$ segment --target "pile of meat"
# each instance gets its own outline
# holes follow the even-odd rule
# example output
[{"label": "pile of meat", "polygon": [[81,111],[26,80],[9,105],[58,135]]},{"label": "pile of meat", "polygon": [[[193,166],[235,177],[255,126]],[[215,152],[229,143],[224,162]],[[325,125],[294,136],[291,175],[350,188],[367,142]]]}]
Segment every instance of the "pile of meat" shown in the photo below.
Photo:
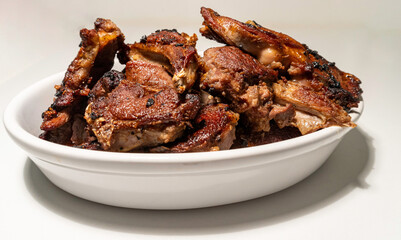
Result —
[{"label": "pile of meat", "polygon": [[[201,8],[204,21],[200,32],[205,37],[224,44],[226,46],[210,48],[204,52],[203,57],[199,56],[195,47],[198,36],[162,29],[144,37],[134,44],[124,44],[124,35],[112,21],[100,18],[96,20],[94,30],[82,29],[80,35],[82,40],[78,54],[68,68],[61,85],[55,85],[56,92],[53,104],[44,112],[41,138],[53,142],[81,148],[112,151],[177,152],[211,151],[258,145],[284,140],[313,132],[331,126],[355,127],[348,112],[359,103],[361,96],[360,80],[353,75],[342,71],[311,49],[284,34],[267,29],[252,21],[245,23],[223,16],[208,8]],[[116,55],[121,64],[125,65],[124,71],[120,72],[112,69]]]}]

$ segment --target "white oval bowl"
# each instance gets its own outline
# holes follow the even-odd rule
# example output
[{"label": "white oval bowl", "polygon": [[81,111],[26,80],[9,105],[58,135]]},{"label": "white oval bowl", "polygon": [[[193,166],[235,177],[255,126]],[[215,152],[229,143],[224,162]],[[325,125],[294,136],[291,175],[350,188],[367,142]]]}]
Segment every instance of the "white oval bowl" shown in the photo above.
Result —
[{"label": "white oval bowl", "polygon": [[[51,103],[54,93],[53,86],[62,82],[64,71],[44,79],[24,90],[10,102],[4,114],[4,124],[11,138],[25,151],[50,181],[62,189],[72,194],[92,201],[114,206],[149,209],[184,209],[214,206],[244,201],[273,193],[288,187],[304,179],[321,166],[333,151],[344,136],[352,128],[330,127],[311,134],[275,143],[253,147],[215,152],[187,153],[124,153],[108,152],[80,149],[61,145],[39,139],[41,118],[41,114]],[[363,109],[363,101],[351,115],[354,122],[358,119]]]}]

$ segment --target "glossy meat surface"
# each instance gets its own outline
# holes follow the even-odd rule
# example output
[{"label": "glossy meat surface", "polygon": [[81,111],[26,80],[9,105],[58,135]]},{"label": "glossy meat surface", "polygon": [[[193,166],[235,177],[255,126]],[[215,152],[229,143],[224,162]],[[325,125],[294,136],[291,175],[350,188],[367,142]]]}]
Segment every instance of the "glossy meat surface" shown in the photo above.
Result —
[{"label": "glossy meat surface", "polygon": [[329,97],[345,108],[356,107],[360,99],[362,91],[360,87],[360,80],[355,76],[340,70],[332,63],[323,58],[315,51],[311,50],[305,45],[284,34],[263,27],[253,21],[243,23],[228,17],[221,16],[211,9],[207,8],[202,8],[201,13],[204,18],[204,26],[200,30],[203,35],[211,39],[237,47],[249,53],[256,58],[263,64],[272,68],[280,70],[280,73],[291,79],[302,79],[317,80],[323,83]]},{"label": "glossy meat surface", "polygon": [[47,140],[60,143],[77,145],[71,139],[73,132],[71,128],[74,126],[74,115],[78,114],[82,116],[86,105],[87,96],[91,87],[103,74],[111,69],[114,63],[114,59],[117,51],[121,49],[124,40],[124,36],[116,25],[111,21],[106,19],[98,18],[95,22],[95,28],[91,30],[85,29],[80,30],[81,42],[79,51],[76,57],[69,66],[61,85],[55,86],[56,90],[54,101],[52,104],[42,115],[43,121],[40,128],[45,131],[41,137]]},{"label": "glossy meat surface", "polygon": [[160,30],[148,36],[143,37],[139,43],[129,44],[125,52],[125,55],[120,55],[120,60],[124,63],[128,61],[143,61],[158,64],[167,70],[168,73],[172,75],[172,80],[177,92],[182,93],[192,87],[196,80],[198,65],[198,56],[195,47],[197,39],[196,35],[190,36],[184,33],[179,33],[175,30]]},{"label": "glossy meat surface", "polygon": [[[61,84],[56,86],[56,93],[53,104],[44,112],[41,138],[56,143],[87,149],[123,152],[155,152],[172,153],[214,151],[272,143],[311,133],[330,126],[355,127],[348,113],[351,108],[358,106],[361,96],[360,80],[353,75],[342,71],[317,53],[287,35],[265,28],[253,21],[244,23],[218,14],[210,8],[200,8],[204,21],[200,32],[204,36],[227,45],[207,49],[201,58],[196,52],[197,36],[166,29],[158,30],[132,44],[124,44],[124,35],[112,21],[100,18],[96,20],[94,30],[82,29],[80,33],[82,41],[77,56],[69,66]],[[124,67],[122,71],[111,70],[116,56]]]},{"label": "glossy meat surface", "polygon": [[[85,114],[85,118],[104,149],[114,151],[129,151],[134,149],[148,146],[152,146],[173,141],[182,134],[189,120],[194,119],[200,106],[200,100],[197,94],[192,94],[180,95],[172,88],[168,88],[152,91],[138,83],[142,81],[138,78],[126,79],[124,74],[119,74],[115,76],[111,74],[104,77],[96,84],[91,93],[92,94]],[[113,79],[109,79],[111,75]]]},{"label": "glossy meat surface", "polygon": [[209,151],[228,150],[232,145],[235,138],[235,127],[239,118],[239,115],[229,110],[227,104],[210,104],[212,105],[207,105],[201,108],[198,115],[193,123],[193,129],[183,140],[176,143],[169,147],[158,147],[150,150],[153,152],[198,152]]},{"label": "glossy meat surface", "polygon": [[[291,105],[296,110],[289,114],[283,114],[277,115],[274,110],[271,115],[276,121],[280,127],[296,126],[304,135],[322,128],[335,125],[342,126],[355,126],[352,122],[346,111],[352,107],[356,107],[361,97],[360,80],[353,75],[343,72],[336,67],[334,63],[329,62],[316,52],[311,50],[305,45],[284,34],[267,29],[252,21],[245,23],[227,17],[221,16],[211,9],[202,8],[201,13],[204,18],[204,25],[200,30],[202,34],[208,38],[237,47],[250,54],[262,64],[278,71],[280,81],[273,83],[274,104],[277,110],[285,106]],[[283,119],[284,115],[288,118]]]},{"label": "glossy meat surface", "polygon": [[[302,134],[305,134],[313,132],[319,129],[331,126],[343,126],[354,127],[355,125],[351,122],[351,118],[343,108],[329,99],[327,95],[322,91],[315,90],[309,85],[303,84],[299,81],[287,81],[289,82],[279,81],[273,84],[273,86],[275,97],[275,101],[280,104],[292,104],[296,110],[295,115],[293,120],[286,124],[298,127]],[[309,84],[309,81],[305,82]]]},{"label": "glossy meat surface", "polygon": [[219,96],[227,102],[234,111],[243,114],[247,125],[257,131],[269,131],[269,113],[273,100],[273,96],[271,87],[271,83],[277,80],[277,72],[260,64],[255,58],[243,52],[238,48],[230,46],[211,48],[205,51],[203,58],[203,74],[201,78],[201,88],[213,95]]}]

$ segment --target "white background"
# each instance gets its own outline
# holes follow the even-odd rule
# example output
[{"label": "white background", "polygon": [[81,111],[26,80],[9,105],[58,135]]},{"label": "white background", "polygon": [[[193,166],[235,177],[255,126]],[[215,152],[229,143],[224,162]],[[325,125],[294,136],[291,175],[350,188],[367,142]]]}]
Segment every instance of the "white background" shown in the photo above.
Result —
[{"label": "white background", "polygon": [[213,8],[220,13],[243,21],[251,19],[266,27],[289,34],[301,42],[305,43],[344,70],[356,74],[363,82],[365,109],[357,127],[348,134],[325,164],[309,178],[290,188],[275,194],[247,202],[214,208],[182,211],[150,211],[110,207],[86,201],[67,194],[50,183],[6,134],[4,127],[0,123],[0,150],[1,154],[0,181],[0,239],[187,239],[401,239],[401,127],[400,98],[401,80],[400,75],[401,63],[401,1],[292,1],[156,1],[152,0],[140,1],[0,1],[0,115],[12,97],[25,87],[51,74],[65,70],[77,53],[79,41],[79,29],[84,27],[91,28],[96,17],[110,18],[119,26],[126,36],[126,42],[138,41],[141,36],[162,28],[176,28],[189,34],[197,33],[199,40],[198,45],[200,51],[216,44],[201,37],[198,31],[202,21],[199,11],[201,5]]}]

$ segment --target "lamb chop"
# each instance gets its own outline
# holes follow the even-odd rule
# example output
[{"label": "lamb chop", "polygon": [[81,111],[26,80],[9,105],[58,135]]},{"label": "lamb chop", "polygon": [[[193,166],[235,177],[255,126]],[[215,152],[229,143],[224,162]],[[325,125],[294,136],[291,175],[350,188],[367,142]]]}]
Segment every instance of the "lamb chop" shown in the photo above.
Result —
[{"label": "lamb chop", "polygon": [[273,101],[273,97],[271,83],[277,80],[277,72],[264,66],[251,56],[243,52],[238,48],[230,46],[211,48],[204,52],[203,61],[203,73],[201,79],[201,88],[209,92],[222,98],[224,102],[228,103],[235,112],[243,114],[243,118],[244,123],[255,131],[269,131],[270,127],[269,122],[270,121],[269,114]]},{"label": "lamb chop", "polygon": [[230,149],[235,138],[235,127],[239,118],[239,114],[229,110],[228,105],[220,103],[218,104],[212,104],[204,105],[199,112],[196,118],[192,123],[193,130],[181,141],[171,144],[168,146],[160,146],[149,150],[152,152],[173,152],[177,153],[182,152],[191,152],[214,151]]},{"label": "lamb chop", "polygon": [[308,77],[322,81],[331,93],[331,97],[335,99],[341,105],[349,108],[356,107],[361,97],[360,80],[353,75],[342,71],[337,68],[334,63],[328,61],[318,54],[318,52],[310,49],[305,45],[284,34],[265,28],[253,21],[243,23],[233,19],[219,15],[211,9],[207,8],[202,8],[201,13],[204,18],[204,27],[200,30],[203,35],[209,38],[229,45],[236,46],[256,57],[261,63],[272,68],[284,70],[293,78],[303,78]]},{"label": "lamb chop", "polygon": [[203,36],[230,45],[235,46],[250,54],[264,65],[272,69],[277,69],[283,80],[273,84],[274,93],[274,104],[279,110],[290,104],[295,108],[296,116],[281,122],[299,128],[303,134],[309,133],[321,128],[334,125],[343,126],[355,126],[352,122],[346,111],[352,107],[356,107],[361,97],[360,80],[352,74],[343,72],[322,57],[315,51],[310,50],[306,45],[301,44],[287,35],[267,29],[252,21],[245,23],[223,16],[208,8],[202,8],[201,13],[204,18],[204,26],[200,30]]},{"label": "lamb chop", "polygon": [[[91,94],[85,114],[85,118],[96,136],[103,149],[113,151],[128,151],[144,147],[153,146],[170,142],[181,136],[190,120],[195,118],[200,106],[200,100],[198,95],[189,93],[182,95],[178,94],[174,88],[168,87],[162,87],[158,89],[150,89],[140,84],[143,80],[141,74],[127,74],[127,78],[122,73],[111,72],[103,77],[92,89]],[[141,71],[156,72],[161,69],[154,69],[156,65],[148,65],[147,68],[142,68]],[[167,78],[163,72],[158,75],[160,81],[172,81],[171,76],[167,75]],[[133,72],[130,68],[134,64],[127,64],[126,72]]]},{"label": "lamb chop", "polygon": [[105,75],[93,88],[85,114],[85,118],[104,150],[119,151],[130,151],[146,147],[150,147],[174,141],[183,134],[185,129],[195,117],[200,107],[200,98],[198,94],[189,92],[196,79],[196,71],[198,67],[197,56],[195,48],[196,37],[189,37],[184,33],[180,34],[174,30],[161,30],[143,38],[140,43],[130,44],[119,56],[120,61],[126,64],[125,73]]},{"label": "lamb chop", "polygon": [[129,61],[138,61],[138,60],[151,63],[155,63],[163,67],[172,77],[172,81],[175,88],[178,93],[182,93],[192,87],[197,77],[198,57],[195,47],[197,39],[196,35],[190,36],[184,33],[178,33],[175,29],[171,30],[163,29],[165,30],[159,30],[148,36],[144,36],[141,41],[133,44],[128,44],[126,50],[119,55],[120,62],[125,63]]},{"label": "lamb chop", "polygon": [[[86,97],[89,93],[90,89],[103,74],[111,69],[114,63],[114,59],[117,51],[121,49],[123,45],[124,37],[119,28],[111,21],[106,19],[98,18],[95,22],[95,28],[91,30],[83,29],[80,32],[81,40],[80,49],[76,57],[69,66],[61,85],[55,85],[56,91],[54,102],[42,115],[43,121],[40,128],[45,131],[41,135],[42,138],[53,142],[76,145],[81,143],[79,142],[70,139],[73,134],[72,128],[74,119],[78,119],[74,115],[83,115],[86,105]],[[80,126],[83,124],[74,124]]]}]

